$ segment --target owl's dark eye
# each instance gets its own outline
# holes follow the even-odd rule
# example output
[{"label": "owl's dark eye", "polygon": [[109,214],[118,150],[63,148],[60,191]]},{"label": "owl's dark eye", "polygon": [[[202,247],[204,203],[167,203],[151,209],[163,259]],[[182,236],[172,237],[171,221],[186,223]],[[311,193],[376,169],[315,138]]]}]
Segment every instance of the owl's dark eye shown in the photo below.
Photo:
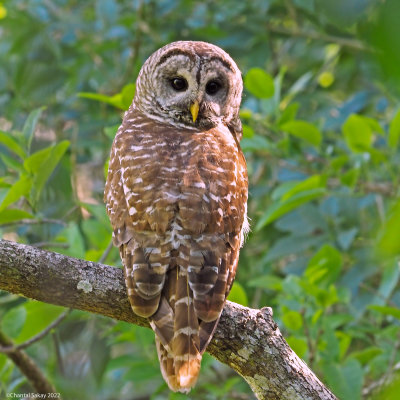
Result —
[{"label": "owl's dark eye", "polygon": [[171,85],[174,90],[179,91],[183,91],[187,89],[188,85],[187,80],[181,77],[176,77],[171,80]]},{"label": "owl's dark eye", "polygon": [[208,82],[206,86],[206,93],[210,95],[213,95],[217,93],[221,87],[221,85],[218,81],[212,80]]}]

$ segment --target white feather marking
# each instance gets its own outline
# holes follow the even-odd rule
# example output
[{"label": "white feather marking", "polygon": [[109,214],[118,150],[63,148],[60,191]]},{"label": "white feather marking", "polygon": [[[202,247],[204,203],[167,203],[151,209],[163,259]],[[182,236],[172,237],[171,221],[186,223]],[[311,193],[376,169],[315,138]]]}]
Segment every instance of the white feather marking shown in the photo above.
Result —
[{"label": "white feather marking", "polygon": [[131,206],[133,207],[130,207],[129,211],[129,215],[131,215],[131,216],[135,214],[136,212],[137,214],[137,209],[136,211],[135,207]]},{"label": "white feather marking", "polygon": [[199,353],[195,354],[188,354],[177,356],[174,357],[174,360],[179,361],[185,361],[195,359],[201,360],[201,354]]},{"label": "white feather marking", "polygon": [[210,195],[211,199],[217,202],[221,201],[220,200],[220,197],[218,196],[216,196],[212,193],[210,193]]},{"label": "white feather marking", "polygon": [[188,297],[183,297],[176,301],[175,305],[181,304],[185,304],[189,306],[192,302],[192,299],[191,298],[187,296]]},{"label": "white feather marking", "polygon": [[144,149],[143,145],[137,146],[133,145],[129,148],[133,151],[140,151]]},{"label": "white feather marking", "polygon": [[[197,334],[199,330],[198,329],[194,329],[188,326],[183,328],[182,328],[175,331],[174,334],[174,338],[175,338],[181,334],[187,335],[188,336],[192,335]],[[178,304],[178,302],[174,303],[177,304]]]},{"label": "white feather marking", "polygon": [[197,188],[205,189],[206,187],[205,183],[202,181],[198,182],[196,182],[192,185]]}]

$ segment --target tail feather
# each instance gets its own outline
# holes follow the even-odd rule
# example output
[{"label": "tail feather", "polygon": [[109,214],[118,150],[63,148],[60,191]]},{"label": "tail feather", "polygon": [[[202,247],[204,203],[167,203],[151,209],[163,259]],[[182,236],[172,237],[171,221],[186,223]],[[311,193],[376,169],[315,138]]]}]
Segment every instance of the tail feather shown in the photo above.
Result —
[{"label": "tail feather", "polygon": [[180,390],[180,385],[177,380],[175,372],[174,361],[172,353],[166,349],[157,335],[155,339],[158,357],[159,359],[161,372],[164,379],[168,385],[170,389],[176,392]]},{"label": "tail feather", "polygon": [[176,391],[187,392],[195,385],[200,369],[201,361],[199,327],[199,322],[194,311],[193,303],[192,299],[193,295],[189,286],[186,270],[176,267],[169,275],[165,295],[160,302],[160,306],[156,313],[151,317],[151,325],[156,334],[156,342],[158,355],[162,374],[170,389]]},{"label": "tail feather", "polygon": [[[234,274],[231,264],[232,258],[228,245],[223,248],[218,251],[218,255],[213,251],[202,249],[193,244],[191,248],[182,245],[177,254],[172,257],[167,268],[166,261],[156,251],[138,251],[126,252],[125,256],[132,268],[125,268],[128,275],[127,286],[133,308],[136,313],[145,312],[149,318],[151,326],[156,334],[156,345],[162,374],[170,389],[186,393],[196,384],[200,370],[202,356],[214,333]],[[234,263],[234,269],[237,263],[237,256]],[[167,269],[169,273],[163,273]]]},{"label": "tail feather", "polygon": [[181,391],[188,391],[195,383],[199,374],[201,361],[199,333],[199,325],[197,317],[194,311],[193,300],[193,295],[189,285],[187,270],[180,267],[177,277],[175,300],[174,337],[172,344],[172,349],[174,356],[175,375]]},{"label": "tail feather", "polygon": [[201,321],[200,324],[199,336],[200,342],[200,354],[203,354],[212,338],[217,325],[219,320],[219,316],[216,320],[209,322]]}]

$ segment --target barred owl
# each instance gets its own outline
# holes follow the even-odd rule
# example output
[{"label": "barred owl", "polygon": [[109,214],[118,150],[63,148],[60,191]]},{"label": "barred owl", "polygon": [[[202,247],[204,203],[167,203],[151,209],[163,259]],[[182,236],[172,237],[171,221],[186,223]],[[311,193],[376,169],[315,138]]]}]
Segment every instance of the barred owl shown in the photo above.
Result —
[{"label": "barred owl", "polygon": [[134,313],[148,318],[156,337],[156,345],[162,374],[171,390],[188,392],[197,380],[202,356],[212,337],[235,276],[240,249],[247,226],[247,207],[248,185],[246,163],[239,144],[242,134],[239,110],[243,85],[239,69],[228,54],[216,46],[203,42],[180,41],[172,43],[156,51],[144,64],[138,76],[135,96],[131,106],[125,114],[112,146],[104,199],[113,229],[113,244],[119,247],[128,295]]}]

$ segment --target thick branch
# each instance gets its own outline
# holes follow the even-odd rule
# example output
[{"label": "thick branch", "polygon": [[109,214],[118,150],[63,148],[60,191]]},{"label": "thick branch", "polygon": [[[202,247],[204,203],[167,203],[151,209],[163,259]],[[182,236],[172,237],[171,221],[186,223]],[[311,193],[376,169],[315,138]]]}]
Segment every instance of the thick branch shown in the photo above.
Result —
[{"label": "thick branch", "polygon": [[[116,319],[148,327],[147,320],[133,314],[127,298],[122,270],[101,264],[76,259],[28,246],[2,240],[0,244],[0,289],[45,302],[101,314]],[[258,399],[324,399],[337,399],[334,395],[324,386],[302,360],[293,352],[284,339],[272,317],[271,309],[265,308],[258,310],[247,308],[227,301],[216,331],[207,351],[220,361],[230,366],[248,382]]]}]

